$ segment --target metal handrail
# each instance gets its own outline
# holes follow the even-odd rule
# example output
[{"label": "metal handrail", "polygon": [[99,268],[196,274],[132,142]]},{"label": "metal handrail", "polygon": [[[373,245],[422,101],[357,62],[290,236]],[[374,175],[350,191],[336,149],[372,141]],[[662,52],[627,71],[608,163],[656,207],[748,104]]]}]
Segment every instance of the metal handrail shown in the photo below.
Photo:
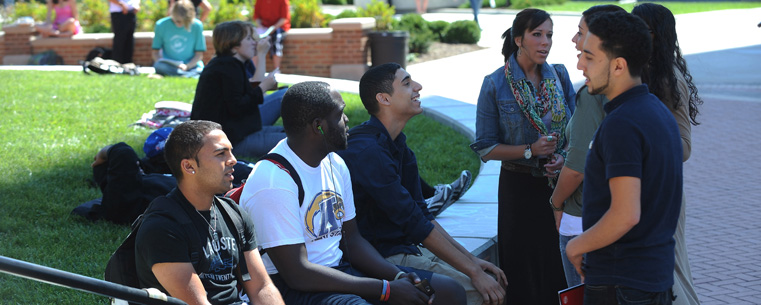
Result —
[{"label": "metal handrail", "polygon": [[0,272],[30,279],[46,283],[91,293],[123,300],[133,303],[148,305],[188,305],[184,302],[174,297],[166,296],[166,300],[159,298],[145,290],[139,289],[81,275],[61,270],[27,262],[2,256],[0,256]]}]

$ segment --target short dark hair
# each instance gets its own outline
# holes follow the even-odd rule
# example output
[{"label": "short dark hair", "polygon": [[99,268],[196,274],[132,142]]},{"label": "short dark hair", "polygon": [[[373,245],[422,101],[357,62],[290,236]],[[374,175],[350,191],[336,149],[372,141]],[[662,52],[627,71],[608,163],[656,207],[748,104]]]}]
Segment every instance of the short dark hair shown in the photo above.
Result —
[{"label": "short dark hair", "polygon": [[621,57],[625,59],[629,68],[629,72],[632,77],[638,77],[642,75],[642,72],[650,57],[652,46],[651,38],[647,26],[642,19],[638,17],[625,12],[608,12],[592,15],[588,21],[589,31],[601,40],[601,49],[611,58]]},{"label": "short dark hair", "polygon": [[174,128],[167,139],[164,149],[164,156],[169,167],[172,173],[179,182],[182,178],[182,171],[181,164],[182,160],[192,158],[198,162],[197,154],[203,146],[204,138],[209,133],[214,130],[222,130],[222,126],[215,122],[200,120],[191,120],[183,123]]},{"label": "short dark hair", "polygon": [[512,24],[512,27],[503,33],[501,37],[504,39],[502,53],[506,62],[508,61],[509,57],[519,49],[515,42],[515,37],[523,37],[523,36],[527,30],[532,31],[546,21],[551,19],[549,13],[540,9],[529,8],[521,11],[517,14]]},{"label": "short dark hair", "polygon": [[379,65],[370,69],[364,73],[359,82],[359,95],[364,106],[368,113],[372,115],[376,114],[379,110],[378,102],[375,96],[379,93],[384,93],[393,94],[393,84],[396,72],[403,67],[401,65],[392,62]]},{"label": "short dark hair", "polygon": [[283,121],[283,125],[287,136],[291,137],[302,134],[314,119],[320,119],[328,117],[331,111],[335,110],[337,106],[331,95],[331,88],[328,83],[317,81],[308,81],[295,84],[288,89],[283,97],[281,107],[281,116]]},{"label": "short dark hair", "polygon": [[586,19],[590,18],[589,17],[598,13],[607,12],[627,12],[621,7],[616,5],[610,4],[604,4],[600,5],[596,5],[589,8],[582,13],[582,16]]},{"label": "short dark hair", "polygon": [[239,46],[241,42],[246,36],[255,34],[255,29],[252,23],[237,20],[235,21],[229,21],[218,24],[214,29],[212,35],[216,56],[227,56],[232,55],[232,49],[237,46]]}]

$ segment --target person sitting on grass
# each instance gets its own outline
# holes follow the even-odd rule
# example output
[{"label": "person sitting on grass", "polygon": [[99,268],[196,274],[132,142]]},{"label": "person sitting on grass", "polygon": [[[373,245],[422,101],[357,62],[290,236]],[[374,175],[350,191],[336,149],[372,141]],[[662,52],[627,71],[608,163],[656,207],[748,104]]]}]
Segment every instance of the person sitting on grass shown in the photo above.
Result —
[{"label": "person sitting on grass", "polygon": [[[135,239],[135,268],[141,288],[155,288],[188,304],[243,304],[239,291],[245,292],[252,304],[283,305],[283,300],[267,274],[256,246],[254,228],[249,215],[230,199],[215,196],[231,190],[235,172],[233,166],[238,162],[232,153],[232,146],[219,124],[208,121],[188,121],[177,126],[172,132],[166,142],[164,154],[166,161],[177,181],[177,186],[164,197],[159,197],[151,203],[150,210],[165,211],[176,205],[180,213],[186,213],[191,225],[184,224],[172,215],[147,212],[143,219]],[[239,213],[240,227],[234,226],[233,213]],[[236,229],[243,230],[239,235]]]},{"label": "person sitting on grass", "polygon": [[264,65],[259,65],[252,78],[246,74],[251,72],[251,58],[269,49],[269,43],[259,39],[252,24],[241,21],[229,21],[218,24],[214,29],[213,40],[216,56],[210,61],[201,74],[197,86],[190,119],[197,120],[201,119],[220,123],[234,146],[236,156],[259,157],[265,154],[284,138],[285,134],[282,126],[271,126],[276,122],[280,115],[282,97],[286,90],[282,89],[265,96],[266,91],[275,89],[276,81],[273,72],[264,77]]},{"label": "person sitting on grass", "polygon": [[192,3],[188,0],[179,0],[172,6],[171,17],[165,17],[156,22],[152,47],[152,57],[154,61],[154,67],[157,74],[167,76],[175,76],[194,77],[199,75],[203,71],[204,65],[202,60],[203,54],[206,50],[206,40],[203,34],[203,24],[195,18],[195,10]]}]

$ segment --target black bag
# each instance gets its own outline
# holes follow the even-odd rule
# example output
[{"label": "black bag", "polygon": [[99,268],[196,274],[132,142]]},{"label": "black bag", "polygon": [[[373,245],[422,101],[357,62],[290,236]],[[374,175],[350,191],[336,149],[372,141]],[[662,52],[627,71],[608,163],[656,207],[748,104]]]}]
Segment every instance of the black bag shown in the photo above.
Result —
[{"label": "black bag", "polygon": [[[190,241],[190,257],[194,270],[198,271],[198,264],[202,255],[199,251],[202,247],[201,238],[194,226],[190,217],[192,207],[187,207],[167,197],[180,190],[175,189],[166,196],[162,196],[155,199],[146,210],[132,225],[132,230],[127,237],[111,256],[106,266],[104,279],[107,281],[139,289],[140,286],[136,271],[135,240],[142,221],[150,214],[157,214],[168,218],[180,225],[187,234]],[[242,246],[244,237],[244,229],[241,215],[236,206],[227,199],[217,200],[222,216],[230,227],[231,232],[237,232],[237,243]],[[243,251],[239,251],[239,267],[242,280],[246,281],[251,279],[246,263]]]},{"label": "black bag", "polygon": [[90,74],[87,70],[94,72],[98,74],[124,74],[134,76],[139,74],[138,68],[135,64],[131,63],[122,64],[114,60],[108,59],[104,59],[100,57],[96,57],[90,60],[82,62],[83,70],[84,74]]},{"label": "black bag", "polygon": [[89,51],[85,59],[85,61],[90,61],[95,58],[99,57],[103,59],[112,59],[112,50],[108,48],[100,47],[96,47]]}]

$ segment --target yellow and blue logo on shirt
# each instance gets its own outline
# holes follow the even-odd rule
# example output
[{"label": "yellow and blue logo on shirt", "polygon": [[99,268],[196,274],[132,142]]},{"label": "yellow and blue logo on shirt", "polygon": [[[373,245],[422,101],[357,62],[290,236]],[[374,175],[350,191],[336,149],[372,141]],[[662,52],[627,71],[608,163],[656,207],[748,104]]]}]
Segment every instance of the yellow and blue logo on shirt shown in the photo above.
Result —
[{"label": "yellow and blue logo on shirt", "polygon": [[316,239],[335,236],[341,234],[342,219],[345,215],[343,201],[339,194],[331,190],[324,190],[317,195],[310,203],[305,216],[306,231]]}]

